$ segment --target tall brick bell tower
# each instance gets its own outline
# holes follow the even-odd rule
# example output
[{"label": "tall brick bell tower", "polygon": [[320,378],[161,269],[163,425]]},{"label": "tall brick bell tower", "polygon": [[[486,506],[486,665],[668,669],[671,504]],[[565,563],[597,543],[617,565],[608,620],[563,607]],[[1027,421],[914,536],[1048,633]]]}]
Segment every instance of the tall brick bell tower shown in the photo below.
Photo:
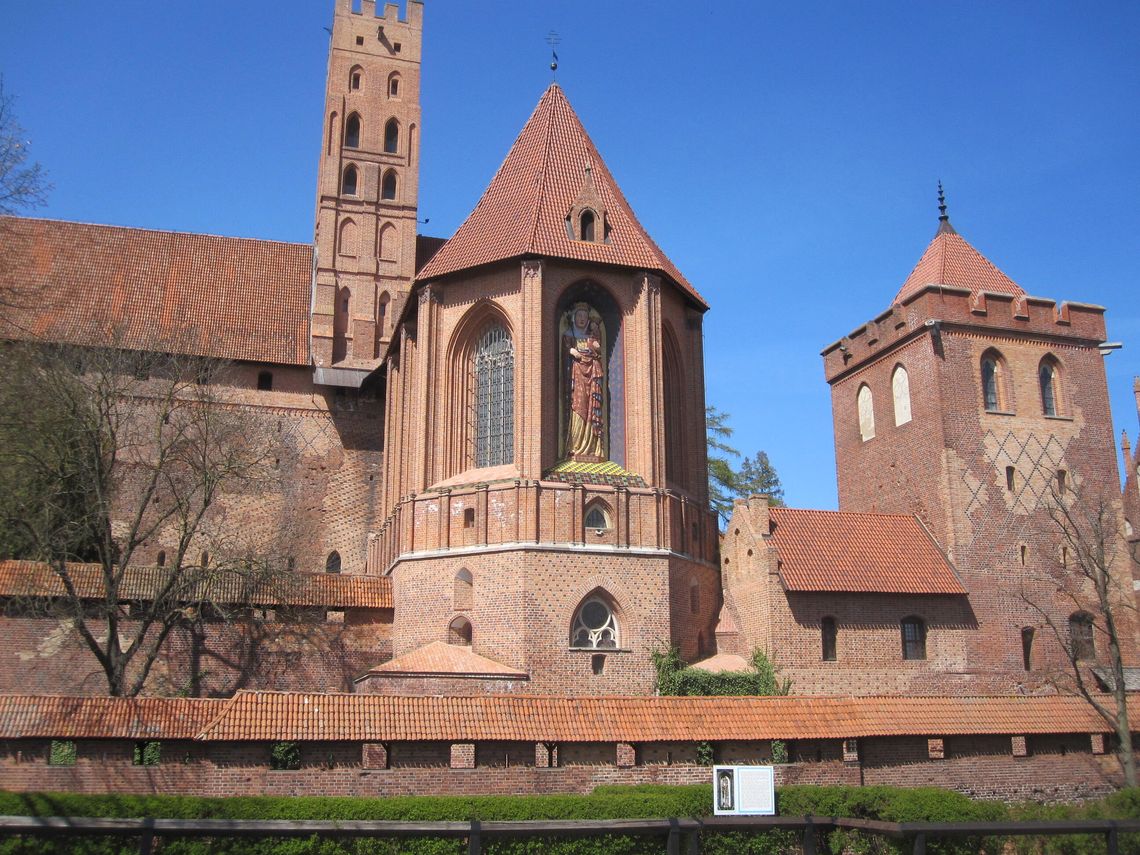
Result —
[{"label": "tall brick bell tower", "polygon": [[[955,651],[956,671],[970,678],[971,691],[985,691],[988,674],[995,692],[1039,685],[1051,669],[1064,669],[1065,659],[1048,622],[1065,629],[1075,608],[1072,600],[1046,581],[1066,559],[1045,508],[1054,496],[1103,498],[1119,513],[1119,481],[1102,348],[1106,338],[1103,307],[1032,297],[972,246],[951,226],[942,198],[941,215],[935,236],[888,309],[823,350],[825,373],[831,387],[840,510],[915,514],[922,520],[960,571],[979,630],[971,635],[966,650]],[[1108,644],[1098,636],[1095,659],[1102,662]],[[935,634],[937,619],[923,615]],[[1127,562],[1121,562],[1121,581],[1128,576]]]},{"label": "tall brick bell tower", "polygon": [[316,383],[357,388],[378,365],[400,305],[410,289],[415,270],[420,114],[419,94],[423,7],[419,0],[407,0],[406,20],[400,20],[398,4],[387,4],[378,16],[374,0],[361,0],[359,13],[353,11],[353,0],[336,0],[327,72],[324,131],[319,165],[315,238],[316,252],[310,340]]}]

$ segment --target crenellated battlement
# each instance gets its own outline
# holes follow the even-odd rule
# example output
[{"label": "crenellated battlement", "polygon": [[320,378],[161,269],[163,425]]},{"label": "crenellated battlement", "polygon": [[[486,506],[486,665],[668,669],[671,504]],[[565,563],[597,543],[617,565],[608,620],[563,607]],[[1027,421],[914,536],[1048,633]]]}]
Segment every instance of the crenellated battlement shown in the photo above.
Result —
[{"label": "crenellated battlement", "polygon": [[923,333],[942,326],[970,327],[1022,337],[1073,340],[1089,345],[1101,343],[1106,337],[1103,306],[1071,302],[1057,303],[1051,299],[980,291],[941,285],[930,285],[860,326],[822,350],[826,380],[830,383],[856,370],[894,347]]},{"label": "crenellated battlement", "polygon": [[[392,24],[400,23],[409,25],[418,29],[422,27],[423,13],[423,0],[406,0],[406,15],[401,17],[399,3],[385,3],[379,14],[375,0],[336,0],[335,11],[336,16],[345,16],[350,15],[364,19],[379,19]],[[359,11],[355,10],[353,6],[359,6]]]}]

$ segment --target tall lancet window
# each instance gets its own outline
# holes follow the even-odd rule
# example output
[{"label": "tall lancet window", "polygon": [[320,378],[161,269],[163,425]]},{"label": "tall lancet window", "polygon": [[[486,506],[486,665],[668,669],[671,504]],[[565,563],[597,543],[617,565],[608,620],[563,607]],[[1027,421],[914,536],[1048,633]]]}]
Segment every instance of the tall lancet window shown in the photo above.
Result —
[{"label": "tall lancet window", "polygon": [[514,369],[513,345],[509,334],[503,326],[496,324],[487,329],[479,338],[474,355],[475,395],[474,410],[475,463],[477,467],[502,465],[513,461],[514,443],[513,439]]}]

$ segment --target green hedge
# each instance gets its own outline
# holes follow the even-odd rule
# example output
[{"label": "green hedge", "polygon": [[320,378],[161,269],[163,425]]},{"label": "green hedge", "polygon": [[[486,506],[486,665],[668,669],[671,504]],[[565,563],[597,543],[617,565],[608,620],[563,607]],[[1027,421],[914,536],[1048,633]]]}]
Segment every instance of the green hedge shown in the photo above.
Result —
[{"label": "green hedge", "polygon": [[[173,818],[398,820],[413,821],[453,820],[602,819],[706,816],[712,801],[711,785],[677,786],[643,785],[600,787],[588,795],[355,798],[323,797],[243,797],[219,799],[199,797],[0,793],[0,814]],[[778,810],[784,816],[839,816],[897,821],[969,821],[1059,818],[1134,818],[1140,816],[1140,789],[1123,791],[1101,801],[1075,806],[1004,805],[996,802],[975,801],[956,793],[930,788],[792,786],[778,789]],[[415,855],[449,855],[466,851],[462,840],[428,839],[377,841],[310,840],[185,840],[165,842],[160,851],[169,855],[204,855],[208,853],[268,855],[365,855],[400,852]],[[498,855],[634,855],[662,852],[661,838],[608,837],[573,840],[485,841],[485,851]],[[701,851],[715,855],[763,855],[798,851],[799,834],[785,831],[763,835],[736,833],[705,834]],[[0,853],[111,855],[137,852],[136,841],[108,839],[58,841],[29,839],[0,841]],[[1082,855],[1105,851],[1101,838],[1073,836],[1064,838],[1014,839],[1015,852]],[[832,832],[821,841],[821,852],[883,853],[910,851],[897,842],[855,833]],[[1002,840],[929,841],[929,853],[1002,852]],[[1140,835],[1123,835],[1121,852],[1140,855]]]}]

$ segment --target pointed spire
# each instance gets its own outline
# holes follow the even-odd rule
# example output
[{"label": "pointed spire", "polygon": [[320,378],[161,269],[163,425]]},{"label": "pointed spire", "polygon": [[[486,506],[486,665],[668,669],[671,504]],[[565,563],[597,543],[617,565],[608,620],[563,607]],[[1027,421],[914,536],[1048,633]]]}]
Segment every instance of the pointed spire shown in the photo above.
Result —
[{"label": "pointed spire", "polygon": [[938,206],[940,214],[939,221],[938,234],[950,233],[955,234],[956,232],[949,220],[945,198],[944,189],[940,179],[938,182]]}]

